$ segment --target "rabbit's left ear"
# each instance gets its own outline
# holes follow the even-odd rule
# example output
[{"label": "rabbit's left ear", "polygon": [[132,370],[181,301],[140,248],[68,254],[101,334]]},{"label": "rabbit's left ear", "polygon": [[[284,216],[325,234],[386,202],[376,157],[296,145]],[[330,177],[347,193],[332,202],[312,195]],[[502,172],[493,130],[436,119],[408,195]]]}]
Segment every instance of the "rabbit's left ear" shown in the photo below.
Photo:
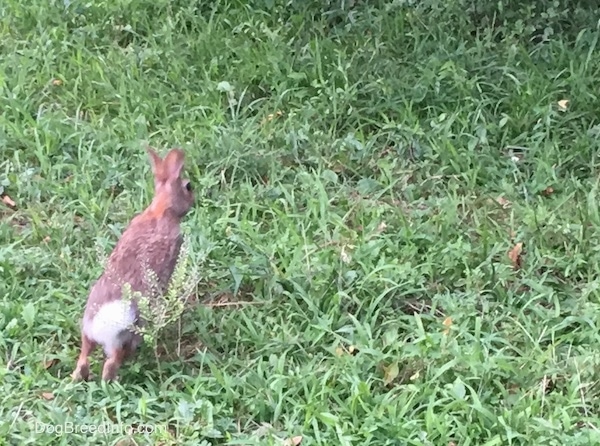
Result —
[{"label": "rabbit's left ear", "polygon": [[184,152],[180,149],[173,149],[168,152],[163,161],[163,165],[164,173],[169,179],[177,179],[180,175],[183,168],[184,162]]},{"label": "rabbit's left ear", "polygon": [[159,156],[153,148],[147,147],[147,151],[150,158],[150,162],[151,164],[153,173],[156,180],[161,182],[165,180],[164,164],[164,160]]}]

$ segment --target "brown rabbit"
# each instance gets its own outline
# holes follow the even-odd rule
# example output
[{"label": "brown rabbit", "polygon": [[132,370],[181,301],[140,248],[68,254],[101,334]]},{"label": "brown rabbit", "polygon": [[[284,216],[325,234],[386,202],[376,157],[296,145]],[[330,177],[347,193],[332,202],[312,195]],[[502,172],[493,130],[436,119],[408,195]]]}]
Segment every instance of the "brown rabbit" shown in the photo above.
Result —
[{"label": "brown rabbit", "polygon": [[156,273],[159,292],[165,292],[175,267],[182,243],[180,221],[192,207],[194,200],[189,180],[181,178],[185,155],[181,149],[171,149],[163,160],[153,149],[148,148],[154,176],[155,194],[151,203],[144,212],[134,217],[122,235],[108,259],[106,269],[91,288],[83,318],[81,336],[81,350],[77,365],[72,375],[73,380],[87,380],[89,376],[89,356],[97,345],[101,345],[106,355],[102,373],[102,380],[114,380],[123,361],[133,355],[142,340],[141,336],[131,330],[132,326],[142,324],[136,301],[132,299],[128,301],[122,299],[122,285],[127,282],[133,291],[138,291],[150,298],[152,283],[147,283],[145,269],[149,268]]}]

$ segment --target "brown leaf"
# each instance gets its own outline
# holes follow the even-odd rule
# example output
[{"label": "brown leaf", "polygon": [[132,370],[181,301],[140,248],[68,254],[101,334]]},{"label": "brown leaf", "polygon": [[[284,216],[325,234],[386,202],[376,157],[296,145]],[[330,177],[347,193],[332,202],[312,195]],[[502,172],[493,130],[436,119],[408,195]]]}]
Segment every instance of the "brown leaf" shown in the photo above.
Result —
[{"label": "brown leaf", "polygon": [[559,110],[564,112],[567,111],[568,105],[569,105],[569,101],[568,99],[558,100],[558,106]]},{"label": "brown leaf", "polygon": [[301,436],[294,436],[294,437],[287,439],[283,442],[283,446],[296,446],[300,445],[303,439],[303,437]]},{"label": "brown leaf", "polygon": [[45,236],[43,240],[43,242],[47,243],[51,241],[51,238],[49,236]]},{"label": "brown leaf", "polygon": [[508,200],[505,198],[501,196],[500,196],[496,198],[496,202],[502,206],[502,208],[506,209],[510,207],[512,203]]},{"label": "brown leaf", "polygon": [[14,208],[16,207],[16,203],[7,195],[3,195],[2,198],[3,203],[12,208]]},{"label": "brown leaf", "polygon": [[395,362],[384,368],[384,384],[387,385],[391,384],[398,376],[399,374],[399,367],[397,362]]},{"label": "brown leaf", "polygon": [[554,192],[554,191],[553,187],[549,186],[541,192],[542,194],[543,195],[547,197],[553,194]]},{"label": "brown leaf", "polygon": [[337,163],[332,166],[331,170],[337,173],[344,172],[346,171],[346,166],[340,163]]},{"label": "brown leaf", "polygon": [[270,114],[269,114],[263,119],[262,124],[264,124],[273,120],[278,117],[281,117],[283,114],[283,112],[279,110],[274,113]]},{"label": "brown leaf", "polygon": [[61,81],[63,80],[57,79],[53,79],[52,81],[52,85],[55,86],[61,86],[63,82]]},{"label": "brown leaf", "polygon": [[512,264],[514,269],[520,269],[521,267],[521,256],[523,247],[523,243],[519,242],[508,252],[508,256],[511,261]]},{"label": "brown leaf", "polygon": [[555,386],[553,381],[549,376],[545,375],[542,380],[541,384],[540,385],[542,390],[544,394],[548,394],[549,393],[553,390]]},{"label": "brown leaf", "polygon": [[506,390],[507,390],[509,394],[513,395],[517,394],[521,391],[521,387],[519,384],[513,383],[507,383],[509,384],[505,384]]},{"label": "brown leaf", "polygon": [[347,264],[348,264],[352,261],[352,257],[350,253],[347,250],[348,247],[346,246],[342,246],[342,249],[340,255],[341,261]]},{"label": "brown leaf", "polygon": [[444,328],[445,326],[444,332],[443,330],[444,335],[448,335],[450,331],[450,327],[452,326],[452,318],[450,317],[446,317],[443,322]]},{"label": "brown leaf", "polygon": [[51,358],[53,359],[45,359],[43,362],[43,366],[46,370],[53,366],[59,362],[59,360],[55,358]]},{"label": "brown leaf", "polygon": [[41,395],[44,400],[46,400],[50,401],[54,399],[54,394],[51,392],[42,392],[42,394]]},{"label": "brown leaf", "polygon": [[342,346],[344,345],[336,347],[335,352],[336,356],[340,357],[346,354],[348,354],[352,356],[359,352],[358,351],[358,350],[353,344],[346,348],[346,347]]},{"label": "brown leaf", "polygon": [[393,147],[389,145],[386,145],[382,151],[380,156],[383,157],[388,155],[393,152]]},{"label": "brown leaf", "polygon": [[382,221],[377,227],[376,232],[377,233],[379,234],[384,232],[386,230],[387,226],[387,224],[386,223]]}]

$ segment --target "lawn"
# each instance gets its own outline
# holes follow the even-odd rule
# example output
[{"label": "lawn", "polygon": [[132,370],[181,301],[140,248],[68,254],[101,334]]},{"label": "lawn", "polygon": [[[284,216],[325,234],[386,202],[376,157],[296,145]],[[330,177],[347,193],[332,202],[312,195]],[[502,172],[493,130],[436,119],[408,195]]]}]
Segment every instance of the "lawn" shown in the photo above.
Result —
[{"label": "lawn", "polygon": [[[583,1],[539,1],[536,8],[514,0],[487,1],[236,0],[209,2],[174,0],[2,0],[0,14],[0,445],[407,445],[416,446],[587,445],[600,444],[600,277],[599,147],[600,7]],[[193,301],[180,322],[165,330],[156,345],[144,344],[135,361],[123,366],[118,383],[100,382],[101,353],[93,356],[91,382],[73,383],[70,378],[79,352],[79,324],[89,289],[102,270],[102,262],[131,218],[151,201],[153,190],[146,143],[164,154],[171,146],[185,149],[188,174],[196,191],[196,205],[184,222],[192,262],[200,273]]]}]

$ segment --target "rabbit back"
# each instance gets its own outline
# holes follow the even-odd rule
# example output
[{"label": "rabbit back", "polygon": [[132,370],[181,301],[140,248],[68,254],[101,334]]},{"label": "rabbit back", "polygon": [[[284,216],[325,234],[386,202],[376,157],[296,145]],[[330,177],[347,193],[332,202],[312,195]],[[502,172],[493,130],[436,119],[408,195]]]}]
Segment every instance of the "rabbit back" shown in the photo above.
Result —
[{"label": "rabbit back", "polygon": [[140,341],[140,336],[132,331],[132,327],[141,325],[138,303],[135,298],[123,300],[123,284],[128,283],[132,292],[139,292],[150,299],[156,298],[156,293],[165,293],[177,261],[182,242],[178,220],[166,218],[152,218],[152,215],[142,214],[134,219],[124,233],[109,257],[105,271],[91,289],[83,318],[83,332],[91,340],[102,346],[108,357],[117,349],[135,349]]}]

